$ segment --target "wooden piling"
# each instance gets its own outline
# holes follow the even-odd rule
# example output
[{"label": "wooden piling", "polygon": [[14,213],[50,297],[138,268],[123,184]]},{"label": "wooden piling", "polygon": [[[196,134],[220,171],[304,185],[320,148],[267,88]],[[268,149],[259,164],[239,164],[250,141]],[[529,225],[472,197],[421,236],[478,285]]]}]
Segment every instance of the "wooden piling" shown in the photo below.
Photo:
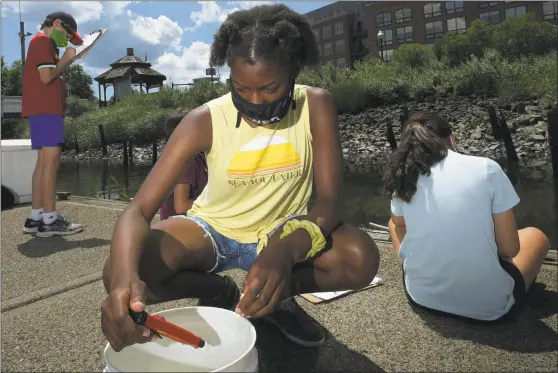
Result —
[{"label": "wooden piling", "polygon": [[[554,176],[558,178],[558,106],[554,106],[554,108],[547,113],[547,128],[549,148],[551,156],[552,167]],[[558,199],[558,194],[555,198]]]},{"label": "wooden piling", "polygon": [[156,163],[158,155],[158,150],[157,141],[153,141],[152,146],[152,160],[153,166]]},{"label": "wooden piling", "polygon": [[125,142],[123,144],[123,163],[125,167],[127,167],[129,162],[128,151],[128,144],[129,143]]},{"label": "wooden piling", "polygon": [[74,136],[75,150],[76,155],[80,154],[80,150],[78,141],[77,136]]},{"label": "wooden piling", "polygon": [[130,140],[128,143],[128,153],[129,163],[132,164],[133,164],[134,160],[133,148],[134,148],[133,144]]},{"label": "wooden piling", "polygon": [[393,152],[397,147],[397,143],[393,129],[393,127],[392,123],[388,121],[387,126],[387,133],[386,131],[387,140]]},{"label": "wooden piling", "polygon": [[102,124],[99,124],[98,128],[100,137],[100,141],[102,150],[103,157],[109,156],[108,155],[108,153],[106,141],[104,130],[104,128]]},{"label": "wooden piling", "polygon": [[491,134],[495,139],[499,140],[501,139],[501,135],[499,131],[499,123],[497,115],[494,106],[489,106],[488,109],[488,113],[490,118],[491,130]]},{"label": "wooden piling", "polygon": [[504,143],[508,161],[514,162],[518,162],[519,160],[513,141],[510,130],[509,130],[507,122],[504,115],[500,111],[500,117],[498,131]]}]

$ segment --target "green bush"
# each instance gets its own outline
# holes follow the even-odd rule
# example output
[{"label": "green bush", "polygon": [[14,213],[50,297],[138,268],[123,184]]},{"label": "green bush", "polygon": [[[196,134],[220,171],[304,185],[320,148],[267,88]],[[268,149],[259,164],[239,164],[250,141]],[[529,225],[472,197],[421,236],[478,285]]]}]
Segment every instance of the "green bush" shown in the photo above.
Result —
[{"label": "green bush", "polygon": [[453,70],[451,76],[450,80],[453,80],[452,85],[455,89],[455,93],[459,95],[469,95],[475,93],[481,95],[492,96],[497,94],[497,84],[500,78],[500,65],[503,61],[499,53],[494,50],[486,50],[484,59],[472,56],[471,60]]},{"label": "green bush", "polygon": [[75,96],[70,96],[66,102],[67,108],[67,115],[73,117],[81,115],[85,113],[96,109],[98,105],[98,102],[91,100],[81,99]]},{"label": "green bush", "polygon": [[393,52],[392,63],[400,70],[405,70],[409,68],[416,69],[422,69],[431,65],[436,57],[433,51],[428,46],[420,44],[404,44],[398,48]]},{"label": "green bush", "polygon": [[30,138],[29,131],[28,123],[26,119],[20,118],[10,119],[12,118],[3,118],[1,125],[1,139],[26,139]]}]

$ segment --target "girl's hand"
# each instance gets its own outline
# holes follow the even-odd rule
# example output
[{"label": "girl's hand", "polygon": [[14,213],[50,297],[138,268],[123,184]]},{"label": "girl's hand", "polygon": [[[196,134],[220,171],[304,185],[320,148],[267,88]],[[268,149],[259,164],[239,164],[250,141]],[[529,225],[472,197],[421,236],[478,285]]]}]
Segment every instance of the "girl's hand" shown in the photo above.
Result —
[{"label": "girl's hand", "polygon": [[279,240],[265,248],[251,266],[249,270],[243,285],[243,292],[236,309],[236,312],[247,318],[255,318],[264,316],[272,312],[283,298],[285,290],[289,290],[292,271],[294,260],[287,247],[288,241]]}]

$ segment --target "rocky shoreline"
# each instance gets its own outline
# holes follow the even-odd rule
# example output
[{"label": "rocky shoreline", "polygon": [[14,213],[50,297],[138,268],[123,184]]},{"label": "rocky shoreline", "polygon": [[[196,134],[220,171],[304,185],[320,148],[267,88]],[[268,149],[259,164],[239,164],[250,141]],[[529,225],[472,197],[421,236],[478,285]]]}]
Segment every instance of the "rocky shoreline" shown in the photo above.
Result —
[{"label": "rocky shoreline", "polygon": [[[419,111],[432,111],[441,115],[451,123],[456,139],[457,150],[461,153],[488,157],[494,159],[502,159],[506,156],[503,144],[492,136],[488,112],[488,107],[492,105],[505,116],[520,162],[527,166],[543,166],[551,163],[548,141],[546,112],[551,109],[551,104],[534,100],[498,108],[498,99],[492,99],[469,97],[427,97],[426,102],[404,102],[377,107],[358,114],[343,114],[339,116],[339,124],[341,132],[341,140],[346,166],[351,169],[374,166],[383,166],[391,151],[387,138],[387,125],[392,122],[395,138],[399,141],[400,117],[406,107],[410,114]],[[77,155],[72,151],[63,152],[62,160],[75,160],[82,161],[103,159],[101,149],[91,149]],[[150,163],[152,158],[152,146],[142,148],[134,147],[134,163]],[[123,161],[123,146],[118,144],[108,146],[108,156],[104,158],[116,161]],[[162,151],[165,143],[162,139],[158,145],[158,154]]]}]

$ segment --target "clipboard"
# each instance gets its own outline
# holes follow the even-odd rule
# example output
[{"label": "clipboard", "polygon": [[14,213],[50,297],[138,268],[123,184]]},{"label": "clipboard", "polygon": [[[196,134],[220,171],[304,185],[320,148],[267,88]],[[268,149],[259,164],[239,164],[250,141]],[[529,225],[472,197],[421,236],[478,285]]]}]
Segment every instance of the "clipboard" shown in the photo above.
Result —
[{"label": "clipboard", "polygon": [[313,304],[317,304],[334,300],[347,295],[366,290],[384,284],[384,280],[380,277],[376,276],[369,285],[363,288],[356,290],[352,290],[329,292],[324,292],[301,294],[300,296]]},{"label": "clipboard", "polygon": [[96,43],[108,29],[104,28],[106,29],[102,29],[95,31],[91,32],[82,36],[83,42],[81,46],[76,47],[76,56],[72,59],[72,63],[73,62],[86,56]]}]

